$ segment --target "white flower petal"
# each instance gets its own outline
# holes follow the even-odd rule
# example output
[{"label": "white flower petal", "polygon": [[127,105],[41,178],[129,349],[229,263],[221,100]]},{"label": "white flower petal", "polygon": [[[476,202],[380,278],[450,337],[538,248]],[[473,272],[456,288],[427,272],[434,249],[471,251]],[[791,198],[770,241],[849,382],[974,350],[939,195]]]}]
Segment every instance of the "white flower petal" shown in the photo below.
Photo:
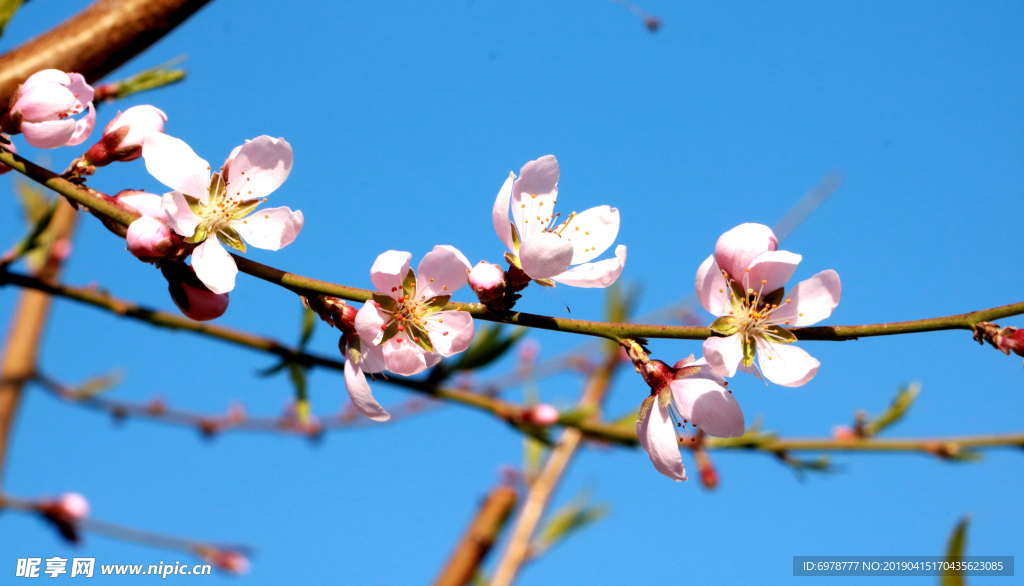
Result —
[{"label": "white flower petal", "polygon": [[293,153],[290,144],[282,138],[274,138],[264,135],[251,140],[240,146],[228,169],[228,192],[242,200],[265,197],[277,189],[289,176],[293,163]]},{"label": "white flower petal", "polygon": [[540,279],[549,278],[565,272],[570,266],[573,254],[572,244],[567,240],[550,233],[538,233],[522,243],[519,256],[522,268],[532,279]]},{"label": "white flower petal", "polygon": [[715,316],[722,316],[727,315],[731,308],[729,287],[713,255],[711,255],[702,263],[697,272],[695,284],[696,293],[703,307]]},{"label": "white flower petal", "polygon": [[274,208],[257,210],[242,220],[231,221],[231,225],[248,244],[258,248],[276,251],[294,241],[304,225],[304,218],[301,211],[293,211],[287,207]]},{"label": "white flower petal", "polygon": [[192,252],[192,264],[197,276],[212,292],[220,294],[229,292],[234,288],[236,275],[238,271],[234,260],[221,244],[216,236],[211,234]]},{"label": "white flower petal", "polygon": [[600,288],[607,287],[614,283],[620,275],[626,262],[626,246],[620,244],[616,249],[616,257],[596,262],[582,264],[551,278],[555,281],[566,285],[585,288]]},{"label": "white flower petal", "polygon": [[[363,307],[358,311],[354,321],[355,325],[355,329],[362,341],[361,348],[364,353],[366,350],[365,346],[370,346],[375,347],[379,343],[383,336],[383,332],[382,328],[385,323],[385,319],[372,300],[364,303]],[[364,368],[365,372],[378,372],[381,370],[368,370]]]},{"label": "white flower petal", "polygon": [[435,351],[442,356],[447,357],[464,351],[469,345],[473,337],[474,321],[468,313],[460,311],[442,311],[427,317],[424,321]]},{"label": "white flower petal", "polygon": [[618,209],[604,205],[589,209],[575,216],[561,235],[574,244],[574,255],[570,264],[574,265],[587,262],[596,258],[611,246],[616,239],[620,223],[620,217]]},{"label": "white flower petal", "polygon": [[492,220],[496,233],[509,250],[515,253],[514,249],[510,221],[509,211],[512,192],[512,188],[515,177],[515,173],[510,173],[500,190],[495,201],[492,213]]},{"label": "white flower petal", "polygon": [[423,371],[428,367],[426,357],[429,353],[425,351],[413,342],[401,334],[383,344],[383,355],[387,370],[403,376],[411,376]]},{"label": "white flower petal", "polygon": [[765,377],[772,382],[781,386],[794,387],[802,386],[814,377],[820,366],[820,362],[815,359],[802,349],[794,345],[788,345],[769,342],[761,338],[756,338],[758,363]]},{"label": "white flower petal", "polygon": [[410,267],[411,254],[407,252],[389,250],[378,256],[371,268],[371,280],[378,291],[394,297],[400,297],[403,287],[403,281]]},{"label": "white flower petal", "polygon": [[814,324],[830,316],[834,308],[838,305],[841,295],[841,282],[837,273],[833,270],[827,270],[797,284],[789,293],[778,309],[773,312],[770,319],[772,323],[788,326],[802,326]]},{"label": "white flower petal", "polygon": [[511,214],[524,242],[534,235],[539,234],[555,219],[554,208],[558,193],[559,165],[554,155],[548,155],[525,164],[521,169],[519,178],[513,183],[511,202]]},{"label": "white flower petal", "polygon": [[391,417],[373,397],[372,392],[365,375],[358,366],[354,365],[351,359],[346,359],[344,367],[344,376],[347,390],[354,407],[362,415],[376,421],[387,421]]},{"label": "white flower petal", "polygon": [[175,191],[164,194],[160,203],[160,209],[162,216],[176,233],[184,237],[190,237],[194,235],[196,227],[201,223],[201,219],[192,211],[184,197],[180,192]]},{"label": "white flower petal", "polygon": [[436,245],[432,251],[426,254],[417,267],[417,288],[416,297],[421,300],[428,299],[438,295],[450,295],[468,282],[468,272],[471,268],[469,261],[458,249],[448,245]]},{"label": "white flower petal", "polygon": [[208,163],[197,155],[184,141],[161,133],[152,133],[147,136],[143,145],[143,156],[147,169],[154,178],[174,190],[194,197],[205,203],[208,199],[208,193],[210,181],[210,168]]},{"label": "white flower petal", "polygon": [[654,467],[662,474],[674,480],[679,481],[687,480],[686,474],[677,441],[674,424],[667,410],[661,407],[659,401],[655,399],[645,419],[637,422],[637,434],[641,445],[647,453]]},{"label": "white flower petal", "polygon": [[714,336],[706,339],[703,345],[703,353],[708,363],[718,375],[728,377],[734,376],[738,366],[742,364],[743,357],[742,336],[735,334],[727,337]]},{"label": "white flower petal", "polygon": [[744,417],[739,405],[731,393],[721,384],[713,380],[695,377],[688,377],[670,382],[674,400],[681,416],[714,437],[738,437],[744,434],[745,428]]},{"label": "white flower petal", "polygon": [[767,294],[784,286],[792,276],[802,259],[801,255],[785,251],[770,251],[761,254],[750,263],[749,270],[744,273],[739,280],[745,290],[753,289],[753,291]]}]

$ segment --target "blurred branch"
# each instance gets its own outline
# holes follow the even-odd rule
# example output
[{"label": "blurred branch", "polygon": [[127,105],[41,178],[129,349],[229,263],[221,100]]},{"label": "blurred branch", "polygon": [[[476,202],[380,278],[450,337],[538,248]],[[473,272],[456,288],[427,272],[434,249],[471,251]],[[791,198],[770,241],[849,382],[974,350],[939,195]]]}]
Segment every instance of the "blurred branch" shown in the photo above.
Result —
[{"label": "blurred branch", "polygon": [[[465,312],[477,319],[561,332],[603,337],[616,342],[626,338],[707,339],[713,335],[708,327],[653,325],[602,322],[561,318],[517,312],[505,317],[497,317],[480,303],[449,303],[444,309]],[[1024,301],[1013,304],[956,315],[900,322],[850,326],[798,327],[789,329],[799,340],[844,341],[864,337],[906,334],[956,329],[974,330],[974,324],[1024,313]],[[0,151],[0,162],[95,212],[126,226],[139,217],[138,213],[120,208],[102,194],[75,184],[10,152]],[[302,295],[324,295],[350,301],[364,302],[371,299],[372,291],[324,281],[286,272],[231,253],[239,271]]]},{"label": "blurred branch", "polygon": [[[34,372],[43,332],[50,305],[50,297],[41,291],[22,291],[15,306],[0,368],[0,482],[3,477],[3,469],[14,419],[24,384],[29,380]],[[76,219],[76,213],[68,202],[61,200],[48,227],[54,235],[53,241],[67,241],[72,235]],[[46,279],[52,279],[58,276],[68,249],[58,250],[52,245],[47,251],[45,263],[37,270],[36,277]]]},{"label": "blurred branch", "polygon": [[108,102],[123,99],[134,94],[171,85],[180,82],[186,77],[187,73],[186,69],[174,67],[187,60],[186,54],[136,74],[127,78],[102,84],[96,86],[94,99],[95,103]]},{"label": "blurred branch", "polygon": [[244,546],[216,544],[139,530],[89,518],[75,519],[61,512],[55,501],[46,499],[31,500],[8,495],[0,497],[0,510],[7,509],[26,513],[39,515],[57,527],[64,538],[78,542],[78,535],[81,531],[102,535],[110,538],[156,548],[183,552],[196,556],[221,570],[231,573],[240,574],[247,572],[249,564],[247,557],[251,548]]},{"label": "blurred branch", "polygon": [[505,484],[498,484],[486,497],[473,520],[435,582],[435,586],[463,586],[470,583],[477,573],[482,562],[498,539],[518,499],[516,489]]},{"label": "blurred branch", "polygon": [[78,14],[0,57],[0,110],[5,111],[11,96],[19,85],[35,72],[49,68],[81,73],[90,83],[101,78],[141,52],[172,30],[210,0],[98,0]]}]

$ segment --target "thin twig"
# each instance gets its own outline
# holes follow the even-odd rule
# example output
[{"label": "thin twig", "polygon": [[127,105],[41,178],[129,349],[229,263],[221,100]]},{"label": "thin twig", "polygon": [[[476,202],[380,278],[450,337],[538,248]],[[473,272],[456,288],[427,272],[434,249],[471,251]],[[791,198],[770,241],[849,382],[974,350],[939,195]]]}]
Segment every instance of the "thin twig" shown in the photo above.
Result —
[{"label": "thin twig", "polygon": [[476,515],[434,583],[434,586],[464,586],[472,581],[483,561],[499,537],[517,501],[518,495],[514,488],[505,484],[498,484],[485,498]]}]

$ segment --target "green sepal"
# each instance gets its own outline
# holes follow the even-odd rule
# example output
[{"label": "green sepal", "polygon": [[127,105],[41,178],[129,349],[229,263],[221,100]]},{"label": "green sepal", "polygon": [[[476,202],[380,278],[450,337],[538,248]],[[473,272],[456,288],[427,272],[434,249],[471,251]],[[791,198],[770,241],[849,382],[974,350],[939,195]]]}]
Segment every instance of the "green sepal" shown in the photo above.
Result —
[{"label": "green sepal", "polygon": [[513,242],[513,246],[514,254],[518,256],[521,244],[521,238],[515,225],[515,224],[510,222],[511,232]]},{"label": "green sepal", "polygon": [[644,421],[647,418],[652,407],[655,399],[655,395],[650,395],[644,399],[640,407],[637,417],[637,421],[640,422]]},{"label": "green sepal", "polygon": [[[361,345],[359,336],[352,336],[349,342],[349,347],[348,352],[351,359],[357,365],[361,360]],[[340,339],[343,345],[345,338]]]},{"label": "green sepal", "polygon": [[790,344],[797,341],[796,336],[790,332],[776,325],[767,326],[765,334],[772,342],[786,344]]},{"label": "green sepal", "polygon": [[555,287],[556,285],[555,281],[548,279],[534,279],[534,282],[541,286],[548,287]]},{"label": "green sepal", "polygon": [[190,237],[185,239],[186,243],[196,244],[201,242],[205,240],[208,235],[208,231],[206,226],[200,223],[196,228],[193,235]]},{"label": "green sepal", "polygon": [[209,205],[216,205],[220,198],[224,196],[226,189],[226,185],[220,173],[214,173],[211,179],[209,190],[209,200],[208,198]]},{"label": "green sepal", "polygon": [[433,352],[434,348],[430,339],[428,332],[423,328],[410,322],[407,322],[407,326],[410,336],[416,344],[426,351]]},{"label": "green sepal", "polygon": [[250,199],[242,202],[237,205],[235,212],[231,217],[234,220],[239,220],[245,217],[254,211],[260,202],[260,199]]},{"label": "green sepal", "polygon": [[373,301],[380,305],[380,309],[393,314],[397,306],[395,299],[385,294],[373,293],[372,296]]},{"label": "green sepal", "polygon": [[187,194],[182,194],[192,212],[198,216],[202,216],[203,212],[203,206],[200,201],[196,198]]},{"label": "green sepal", "polygon": [[416,291],[416,276],[414,270],[410,268],[405,277],[403,283],[403,293],[406,298],[413,301]]},{"label": "green sepal", "polygon": [[749,368],[753,364],[756,354],[756,345],[754,342],[753,338],[747,338],[742,341],[743,349],[743,362],[744,366]]},{"label": "green sepal", "polygon": [[217,232],[217,236],[220,241],[226,245],[240,252],[246,252],[246,246],[237,232],[232,228],[228,226],[224,226]]},{"label": "green sepal", "polygon": [[734,323],[734,318],[730,316],[724,316],[718,318],[709,326],[711,330],[724,336],[728,336],[735,333],[739,330]]},{"label": "green sepal", "polygon": [[451,295],[439,295],[425,301],[420,304],[419,307],[423,313],[423,315],[429,315],[437,312],[443,310],[450,300]]},{"label": "green sepal", "polygon": [[702,370],[702,366],[696,365],[698,366],[685,366],[676,370],[673,378],[677,380],[698,374]]},{"label": "green sepal", "polygon": [[398,332],[398,320],[394,320],[389,323],[384,331],[383,336],[381,340],[378,345],[382,345],[395,336]]},{"label": "green sepal", "polygon": [[522,268],[518,256],[515,255],[509,252],[505,252],[504,256],[506,260],[510,265],[515,267],[521,270]]},{"label": "green sepal", "polygon": [[732,293],[731,298],[731,304],[734,310],[738,312],[741,310],[746,299],[747,295],[740,284],[735,281],[729,280],[729,286]]},{"label": "green sepal", "polygon": [[785,295],[785,287],[781,287],[763,296],[762,298],[764,306],[770,305],[777,306],[781,304]]},{"label": "green sepal", "polygon": [[666,386],[665,388],[661,390],[658,394],[658,399],[660,407],[667,410],[672,400],[671,388]]}]

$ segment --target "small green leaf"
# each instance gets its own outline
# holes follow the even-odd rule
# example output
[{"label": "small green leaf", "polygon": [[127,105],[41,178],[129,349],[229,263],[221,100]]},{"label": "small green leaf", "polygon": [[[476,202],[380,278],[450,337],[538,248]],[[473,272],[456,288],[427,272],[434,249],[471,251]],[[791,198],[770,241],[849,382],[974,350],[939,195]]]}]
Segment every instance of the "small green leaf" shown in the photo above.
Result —
[{"label": "small green leaf", "polygon": [[410,300],[414,299],[416,290],[416,276],[414,270],[410,268],[405,277],[403,283],[403,293],[406,298]]},{"label": "small green leaf", "polygon": [[515,225],[515,224],[510,222],[511,232],[513,243],[513,250],[515,255],[518,256],[521,244],[521,238]]},{"label": "small green leaf", "polygon": [[443,310],[450,300],[451,295],[439,295],[427,300],[419,305],[426,316],[437,312]]},{"label": "small green leaf", "polygon": [[919,394],[921,387],[920,383],[914,382],[899,389],[896,395],[886,410],[880,415],[871,419],[864,427],[864,432],[866,436],[870,437],[879,433],[897,422],[904,417],[916,399]]},{"label": "small green leaf", "polygon": [[207,238],[208,234],[207,227],[203,224],[199,224],[196,228],[193,235],[190,237],[185,239],[185,242],[194,244],[199,243],[203,241]]},{"label": "small green leaf", "polygon": [[557,283],[551,279],[534,279],[534,282],[541,286],[548,287],[555,287]]},{"label": "small green leaf", "polygon": [[395,336],[398,332],[398,320],[392,320],[386,327],[384,331],[383,336],[381,340],[378,345],[382,345],[388,341]]},{"label": "small green leaf", "polygon": [[509,252],[505,252],[504,257],[509,264],[517,268],[522,269],[518,256],[515,255]]},{"label": "small green leaf", "polygon": [[[964,556],[966,548],[966,532],[971,519],[969,515],[965,515],[958,522],[949,538],[947,545],[945,557],[947,562],[958,562],[960,557]],[[966,582],[962,571],[954,569],[943,573],[941,577],[940,586],[965,586]],[[952,564],[954,568],[956,564]]]},{"label": "small green leaf", "polygon": [[[349,342],[349,355],[352,361],[357,364],[361,361],[361,342],[359,336],[352,336]],[[343,344],[344,337],[343,336],[342,342]]]},{"label": "small green leaf", "polygon": [[305,350],[305,349],[313,334],[316,322],[316,312],[306,307],[303,312],[303,320],[301,330],[299,345],[299,350]]},{"label": "small green leaf", "polygon": [[743,349],[743,365],[749,368],[753,364],[756,354],[756,347],[753,338],[747,338],[742,341]]},{"label": "small green leaf", "polygon": [[224,226],[218,231],[217,235],[219,240],[226,245],[240,252],[246,252],[246,246],[237,231],[228,226]]},{"label": "small green leaf", "polygon": [[433,352],[434,348],[430,339],[428,332],[423,328],[410,322],[407,322],[407,326],[409,330],[410,337],[424,350],[429,352]]},{"label": "small green leaf", "polygon": [[736,333],[738,329],[734,322],[734,318],[731,316],[724,316],[718,318],[709,326],[711,330],[723,335],[728,336]]},{"label": "small green leaf", "polygon": [[76,398],[81,399],[89,398],[107,391],[119,385],[124,379],[124,373],[116,369],[107,374],[91,378],[79,385],[75,390]]},{"label": "small green leaf", "polygon": [[637,415],[637,421],[640,422],[644,421],[647,418],[656,398],[653,394],[644,399]]},{"label": "small green leaf", "polygon": [[765,337],[769,340],[776,343],[789,344],[797,341],[796,336],[790,332],[778,326],[773,325],[766,328]]},{"label": "small green leaf", "polygon": [[658,395],[659,406],[663,409],[668,409],[672,401],[672,397],[671,388],[667,386],[659,392]]},{"label": "small green leaf", "polygon": [[234,220],[238,220],[242,219],[254,211],[260,202],[260,199],[249,199],[239,203],[231,217]]},{"label": "small green leaf", "polygon": [[394,313],[397,306],[395,299],[385,294],[373,293],[372,296],[373,301],[379,304],[379,308],[388,313]]}]

